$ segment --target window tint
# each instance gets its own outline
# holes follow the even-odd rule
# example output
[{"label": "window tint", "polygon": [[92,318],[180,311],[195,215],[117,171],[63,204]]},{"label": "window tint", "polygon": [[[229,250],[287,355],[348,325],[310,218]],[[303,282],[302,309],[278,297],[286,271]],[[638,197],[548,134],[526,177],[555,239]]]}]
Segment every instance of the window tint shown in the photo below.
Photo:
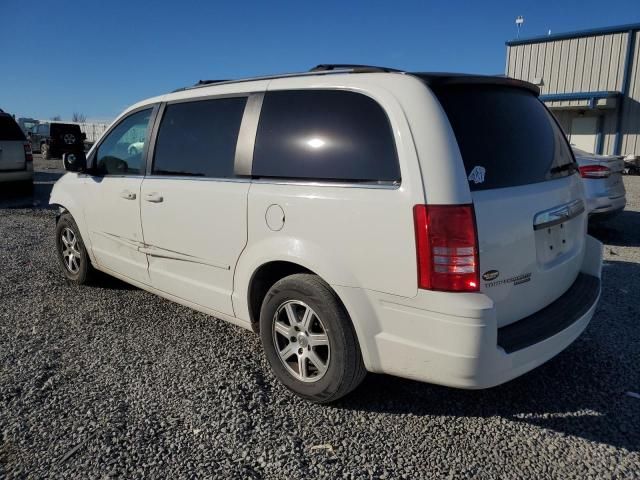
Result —
[{"label": "window tint", "polygon": [[25,139],[24,134],[18,125],[12,117],[8,115],[0,115],[0,141],[24,141]]},{"label": "window tint", "polygon": [[530,184],[572,174],[574,170],[574,161],[564,135],[552,116],[534,94],[522,89],[481,85],[461,85],[444,87],[434,89],[452,125],[463,159],[471,190],[481,190]]},{"label": "window tint", "polygon": [[252,175],[260,177],[271,177],[349,181],[395,181],[401,179],[394,140],[388,118],[379,104],[369,97],[354,92],[338,91],[307,90],[303,91],[284,91],[268,92],[264,98],[256,140]]},{"label": "window tint", "polygon": [[130,115],[120,122],[105,138],[98,148],[96,166],[99,172],[103,174],[141,174],[144,148],[147,135],[149,121],[153,110],[149,108]]},{"label": "window tint", "polygon": [[223,178],[233,177],[235,152],[238,134],[247,98],[224,98],[218,99],[171,104],[166,107],[160,127],[154,152],[153,175],[172,175]]}]

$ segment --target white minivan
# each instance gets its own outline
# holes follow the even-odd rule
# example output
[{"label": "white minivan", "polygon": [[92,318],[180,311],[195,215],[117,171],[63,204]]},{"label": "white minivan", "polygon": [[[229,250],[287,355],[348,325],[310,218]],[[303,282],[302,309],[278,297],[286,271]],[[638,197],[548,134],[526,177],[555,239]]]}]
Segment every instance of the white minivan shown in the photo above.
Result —
[{"label": "white minivan", "polygon": [[273,373],[288,389],[314,402],[330,402],[356,388],[368,370],[460,388],[485,388],[501,384],[540,365],[570,345],[588,325],[600,297],[601,243],[586,235],[587,217],[582,182],[570,147],[554,118],[539,100],[537,86],[507,78],[466,75],[411,73],[376,67],[324,64],[307,73],[220,82],[210,81],[138,103],[122,114],[87,155],[69,154],[63,159],[68,172],[53,188],[50,202],[60,208],[56,231],[57,252],[67,279],[83,284],[95,269],[172,300],[259,333]]}]

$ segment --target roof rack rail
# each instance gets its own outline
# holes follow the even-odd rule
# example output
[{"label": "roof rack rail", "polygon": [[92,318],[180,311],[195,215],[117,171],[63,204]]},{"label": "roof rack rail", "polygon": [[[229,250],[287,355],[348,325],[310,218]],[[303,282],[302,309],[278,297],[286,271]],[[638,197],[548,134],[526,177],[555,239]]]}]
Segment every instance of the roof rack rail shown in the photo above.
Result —
[{"label": "roof rack rail", "polygon": [[175,90],[172,93],[204,87],[211,85],[227,83],[236,83],[259,80],[269,80],[283,78],[341,73],[359,73],[382,72],[392,72],[405,73],[404,71],[391,68],[366,65],[346,64],[320,64],[306,72],[290,73],[279,74],[229,80],[200,80],[193,86],[182,87]]},{"label": "roof rack rail", "polygon": [[205,80],[199,80],[198,82],[191,86],[181,87],[176,89],[171,92],[173,93],[178,92],[191,89],[191,88],[195,88],[220,83],[227,82],[230,80],[224,79],[218,79],[210,80],[212,79],[207,79]]},{"label": "roof rack rail", "polygon": [[230,81],[227,79],[219,79],[211,80],[207,79],[209,80],[199,80],[194,86],[206,85]]},{"label": "roof rack rail", "polygon": [[371,65],[351,64],[320,64],[308,70],[311,72],[317,72],[339,70],[348,70],[356,73],[377,72],[404,72],[401,70],[387,67],[375,66]]}]

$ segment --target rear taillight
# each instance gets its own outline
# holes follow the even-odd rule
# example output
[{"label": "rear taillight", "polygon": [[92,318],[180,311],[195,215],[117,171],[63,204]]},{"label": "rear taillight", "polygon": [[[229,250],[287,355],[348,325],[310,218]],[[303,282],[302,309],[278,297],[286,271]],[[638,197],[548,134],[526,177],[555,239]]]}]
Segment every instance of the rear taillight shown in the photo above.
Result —
[{"label": "rear taillight", "polygon": [[25,142],[24,147],[25,161],[28,162],[32,162],[33,160],[32,149],[30,144]]},{"label": "rear taillight", "polygon": [[457,292],[479,291],[479,274],[478,245],[473,205],[415,205],[414,210],[414,219],[416,240],[418,275],[418,286],[422,289]]},{"label": "rear taillight", "polygon": [[605,178],[610,177],[611,171],[608,167],[599,165],[590,165],[588,166],[580,166],[579,169],[582,178],[588,178],[592,179]]}]

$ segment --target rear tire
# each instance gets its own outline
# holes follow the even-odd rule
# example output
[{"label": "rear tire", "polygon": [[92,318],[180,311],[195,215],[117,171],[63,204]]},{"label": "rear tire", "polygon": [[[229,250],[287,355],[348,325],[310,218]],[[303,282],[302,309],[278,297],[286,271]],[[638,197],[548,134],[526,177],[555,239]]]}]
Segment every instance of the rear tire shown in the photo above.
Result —
[{"label": "rear tire", "polygon": [[56,236],[56,246],[58,259],[66,278],[73,283],[79,285],[85,284],[94,277],[95,272],[76,223],[73,218],[69,213],[64,213],[57,222],[55,234]]},{"label": "rear tire", "polygon": [[265,296],[260,313],[260,334],[266,356],[276,377],[290,390],[302,398],[318,403],[332,402],[346,395],[357,387],[365,377],[366,371],[354,329],[348,314],[335,293],[326,282],[313,274],[296,274],[284,278],[274,284]]},{"label": "rear tire", "polygon": [[42,143],[40,151],[41,151],[41,155],[44,160],[49,160],[51,157],[49,145],[45,144],[47,143]]}]

